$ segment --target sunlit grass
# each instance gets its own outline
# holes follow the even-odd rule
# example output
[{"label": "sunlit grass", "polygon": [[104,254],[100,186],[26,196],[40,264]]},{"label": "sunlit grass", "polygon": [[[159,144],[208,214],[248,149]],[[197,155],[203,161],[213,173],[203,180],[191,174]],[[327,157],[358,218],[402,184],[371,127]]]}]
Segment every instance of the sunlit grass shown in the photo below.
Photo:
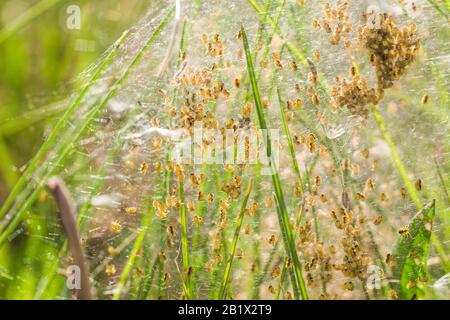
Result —
[{"label": "sunlit grass", "polygon": [[[45,186],[53,174],[65,178],[72,192],[79,215],[77,221],[97,298],[126,299],[339,299],[344,298],[389,299],[434,298],[440,294],[431,285],[450,270],[447,254],[448,222],[447,144],[422,136],[427,126],[441,139],[449,129],[445,126],[447,94],[442,61],[435,58],[440,49],[422,37],[416,60],[374,104],[363,104],[358,115],[347,104],[337,105],[336,86],[345,97],[344,77],[367,77],[369,89],[376,76],[363,40],[357,40],[359,21],[351,20],[352,30],[335,44],[331,44],[321,14],[325,0],[318,4],[271,0],[261,1],[248,0],[223,13],[219,2],[189,4],[174,18],[175,8],[152,12],[127,32],[81,77],[79,89],[69,89],[64,99],[0,123],[0,166],[7,194],[0,210],[0,279],[0,297],[47,299],[70,298],[62,269],[69,264],[70,252]],[[271,135],[265,130],[261,152],[269,160],[265,169],[262,164],[189,164],[173,162],[178,133],[192,134],[196,120],[206,129],[278,129],[281,135],[279,160],[275,161]],[[51,129],[29,162],[16,164],[10,139],[45,120]],[[25,25],[52,7],[43,7],[15,27],[8,27],[4,45]],[[432,18],[446,16],[445,6],[429,2],[425,14]],[[370,270],[382,270],[382,288],[369,288]],[[417,272],[406,248],[415,246],[423,271]],[[411,10],[404,5],[404,17],[395,17],[398,26],[404,26]],[[392,255],[408,268],[395,269],[389,259]],[[431,32],[418,18],[418,35]],[[230,149],[236,162],[240,149],[236,142]],[[212,142],[207,139],[194,142],[203,150]],[[410,93],[416,90],[429,94],[425,104],[422,97]],[[16,293],[15,284],[20,277],[27,280]],[[354,14],[363,8],[352,2],[349,11]],[[212,23],[204,13],[211,11],[218,15]],[[30,260],[26,266],[16,267],[23,256]],[[425,75],[419,63],[423,62],[431,72]],[[249,18],[243,23],[237,12]],[[407,145],[416,138],[418,145]],[[261,174],[268,167],[270,175]],[[342,42],[351,41],[347,49]],[[417,222],[423,216],[430,220]]]}]

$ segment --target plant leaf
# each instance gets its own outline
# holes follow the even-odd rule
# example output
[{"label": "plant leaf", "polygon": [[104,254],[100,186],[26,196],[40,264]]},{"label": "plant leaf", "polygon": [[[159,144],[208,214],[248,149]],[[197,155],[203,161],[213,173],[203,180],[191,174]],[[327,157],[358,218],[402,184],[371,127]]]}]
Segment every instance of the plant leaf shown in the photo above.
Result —
[{"label": "plant leaf", "polygon": [[392,267],[394,283],[393,288],[397,290],[400,299],[413,299],[423,297],[425,293],[423,287],[428,277],[427,262],[430,244],[431,232],[432,225],[435,214],[435,200],[428,204],[418,213],[413,217],[408,227],[408,233],[400,236],[395,243],[393,253],[393,267]]}]

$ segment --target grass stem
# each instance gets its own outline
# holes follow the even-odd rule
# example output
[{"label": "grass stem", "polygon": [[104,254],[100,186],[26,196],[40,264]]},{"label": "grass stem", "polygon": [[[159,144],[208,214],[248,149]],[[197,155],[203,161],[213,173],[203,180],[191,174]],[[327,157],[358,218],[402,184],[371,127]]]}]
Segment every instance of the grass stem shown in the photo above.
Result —
[{"label": "grass stem", "polygon": [[33,158],[13,188],[0,210],[0,219],[2,219],[17,197],[19,193],[31,177],[31,176],[52,145],[60,135],[64,127],[79,106],[86,95],[94,84],[99,78],[104,69],[110,64],[118,49],[125,41],[130,33],[126,30],[120,38],[112,48],[101,64],[98,67],[88,82],[78,94],[73,102],[64,114],[58,121],[50,135]]},{"label": "grass stem", "polygon": [[185,293],[187,300],[192,299],[191,284],[191,278],[192,276],[189,271],[190,267],[189,245],[188,241],[187,230],[187,225],[186,208],[184,190],[184,179],[180,179],[179,184],[179,195],[181,203],[180,208],[181,235],[182,256],[183,264],[183,269],[184,283]]},{"label": "grass stem", "polygon": [[152,207],[149,211],[144,217],[141,223],[141,229],[135,241],[124,268],[121,275],[119,282],[116,287],[114,291],[113,300],[117,300],[120,299],[122,292],[126,285],[129,276],[131,271],[134,266],[134,263],[139,251],[141,250],[146,233],[149,227],[151,221],[154,215],[155,209]]},{"label": "grass stem", "polygon": [[296,248],[287,211],[280,180],[278,175],[271,148],[271,142],[265,118],[262,104],[254,70],[252,59],[246,34],[243,26],[242,25],[241,30],[243,37],[244,49],[246,57],[248,70],[259,122],[261,128],[265,133],[266,154],[269,160],[272,173],[272,180],[280,210],[279,220],[282,222],[280,226],[283,236],[285,247],[286,250],[293,261],[296,278],[297,283],[301,293],[302,299],[307,300],[308,296],[305,283],[302,274],[301,267]]},{"label": "grass stem", "polygon": [[235,253],[240,232],[247,206],[248,200],[252,189],[253,183],[252,179],[248,183],[247,190],[244,197],[241,208],[240,213],[237,220],[235,231],[232,242],[230,250],[229,256],[225,270],[220,291],[220,295],[222,299],[226,299],[226,295],[228,282]]},{"label": "grass stem", "polygon": [[[417,193],[413,184],[409,178],[405,167],[397,151],[397,149],[377,108],[374,104],[371,108],[372,112],[385,141],[386,141],[391,152],[392,157],[397,170],[402,179],[409,194],[418,211],[422,210],[423,206],[421,201]],[[444,249],[442,245],[435,235],[433,232],[431,235],[431,241],[447,273],[450,271],[450,264]]]},{"label": "grass stem", "polygon": [[[76,132],[71,137],[72,141],[68,141],[63,149],[58,154],[57,158],[53,161],[52,166],[43,181],[46,181],[50,176],[54,175],[65,158],[67,157],[75,142],[79,140],[87,128],[92,122],[98,113],[102,111],[111,99],[117,92],[137,64],[138,64],[149,47],[153,43],[169,21],[174,12],[172,8],[144,45],[138,52],[119,79],[118,79],[99,105],[95,107],[89,112],[81,125],[76,128]],[[99,67],[87,86],[79,95],[74,103],[59,122],[49,138],[33,159],[31,163],[19,180],[8,197],[0,211],[0,219],[4,216],[19,192],[38,165],[53,141],[57,138],[63,127],[78,106],[90,87],[100,75]],[[19,224],[23,216],[31,206],[37,198],[43,183],[42,181],[26,199],[21,207],[16,213],[13,219],[4,231],[0,229],[0,248],[6,242],[9,236]],[[112,57],[111,55],[102,64],[103,68],[108,65]],[[119,44],[124,41],[128,34],[126,31],[119,41]],[[114,48],[118,48],[117,44]]]}]

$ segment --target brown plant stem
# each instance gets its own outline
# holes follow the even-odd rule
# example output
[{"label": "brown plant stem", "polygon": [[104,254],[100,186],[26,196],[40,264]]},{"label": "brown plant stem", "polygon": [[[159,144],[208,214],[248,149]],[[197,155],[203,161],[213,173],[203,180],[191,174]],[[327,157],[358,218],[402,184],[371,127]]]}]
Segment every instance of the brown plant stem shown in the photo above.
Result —
[{"label": "brown plant stem", "polygon": [[73,202],[70,193],[62,179],[58,177],[53,177],[48,181],[47,185],[49,189],[54,197],[59,210],[60,219],[65,233],[68,240],[69,248],[73,258],[74,264],[80,268],[80,288],[75,290],[76,299],[85,300],[92,300],[91,287],[89,279],[89,270],[86,263],[83,252],[76,224],[75,215],[75,211],[73,207]]}]

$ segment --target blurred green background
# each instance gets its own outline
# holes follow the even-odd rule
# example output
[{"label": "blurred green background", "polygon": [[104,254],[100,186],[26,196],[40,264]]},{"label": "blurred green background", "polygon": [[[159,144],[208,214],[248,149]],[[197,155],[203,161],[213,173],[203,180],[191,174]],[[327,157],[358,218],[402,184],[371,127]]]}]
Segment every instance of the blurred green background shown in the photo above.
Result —
[{"label": "blurred green background", "polygon": [[[60,97],[60,92],[70,92],[76,82],[77,75],[98,59],[101,55],[121,34],[124,30],[132,26],[147,9],[150,1],[134,0],[82,0],[78,1],[60,0],[0,0],[0,204],[5,198],[18,177],[21,169],[32,156],[43,142],[46,125],[56,118],[61,111],[55,103]],[[80,9],[80,28],[71,30],[67,27],[76,17],[70,9],[76,6]]]}]

